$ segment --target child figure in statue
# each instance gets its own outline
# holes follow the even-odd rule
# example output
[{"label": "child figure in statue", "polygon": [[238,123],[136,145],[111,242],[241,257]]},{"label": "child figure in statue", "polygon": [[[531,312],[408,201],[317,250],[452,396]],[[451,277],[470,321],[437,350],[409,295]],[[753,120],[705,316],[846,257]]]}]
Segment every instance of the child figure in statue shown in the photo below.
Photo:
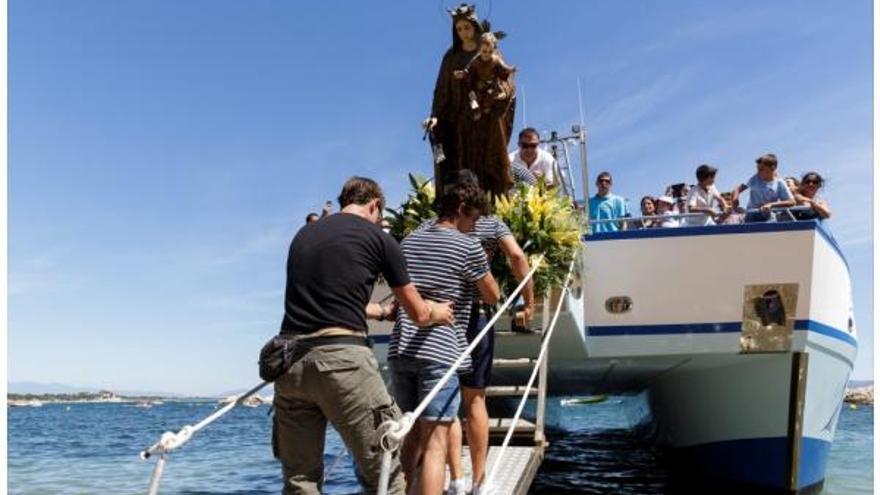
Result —
[{"label": "child figure in statue", "polygon": [[502,32],[494,33],[488,32],[481,35],[479,45],[479,54],[474,58],[466,69],[455,72],[455,77],[459,79],[467,78],[468,97],[469,107],[472,113],[471,117],[476,120],[494,111],[496,114],[506,112],[513,92],[511,77],[516,68],[506,64],[497,48],[497,42],[506,35]]},{"label": "child figure in statue", "polygon": [[459,163],[461,167],[472,170],[478,177],[482,188],[494,196],[506,193],[512,185],[509,157],[506,150],[513,124],[515,87],[513,81],[514,67],[506,64],[497,48],[498,41],[506,35],[502,32],[490,32],[488,23],[483,22],[483,33],[479,39],[479,52],[464,70],[454,71],[454,77],[464,83],[464,92],[467,96],[466,117],[459,120],[459,134],[462,145],[459,151]]}]

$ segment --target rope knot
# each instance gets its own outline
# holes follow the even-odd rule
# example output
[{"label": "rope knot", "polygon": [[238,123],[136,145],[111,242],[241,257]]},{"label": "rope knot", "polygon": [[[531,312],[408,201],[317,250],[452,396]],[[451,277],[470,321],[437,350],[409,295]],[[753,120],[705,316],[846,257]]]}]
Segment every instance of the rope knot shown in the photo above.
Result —
[{"label": "rope knot", "polygon": [[377,430],[377,434],[379,438],[379,444],[382,449],[386,451],[392,451],[398,449],[403,439],[412,428],[415,421],[411,412],[407,412],[397,420],[390,419],[380,424]]}]

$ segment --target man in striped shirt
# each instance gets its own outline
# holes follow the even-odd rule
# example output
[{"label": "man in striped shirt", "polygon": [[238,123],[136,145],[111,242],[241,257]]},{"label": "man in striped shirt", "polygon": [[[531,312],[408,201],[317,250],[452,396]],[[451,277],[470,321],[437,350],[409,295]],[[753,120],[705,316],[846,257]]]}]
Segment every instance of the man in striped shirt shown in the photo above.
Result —
[{"label": "man in striped shirt", "polygon": [[[478,240],[464,233],[471,231],[485,206],[485,197],[477,185],[470,182],[456,182],[445,187],[439,203],[439,218],[435,224],[415,232],[403,240],[401,246],[412,281],[424,299],[436,301],[453,301],[454,325],[438,325],[421,329],[411,321],[405,312],[398,310],[397,321],[390,340],[388,357],[391,370],[393,395],[403,411],[413,411],[441,379],[467,347],[466,334],[472,303],[478,293],[486,303],[495,304],[499,297],[499,289],[489,270],[485,252]],[[420,493],[435,495],[443,491],[448,432],[459,408],[459,384],[457,374],[453,374],[426,408],[418,424],[408,436],[401,456],[408,485],[417,484]],[[417,481],[415,475],[418,459],[424,455]],[[462,368],[471,368],[470,356],[466,356]]]},{"label": "man in striped shirt", "polygon": [[[489,385],[494,355],[494,328],[491,328],[471,353],[472,364],[471,369],[460,376],[461,392],[467,424],[468,442],[472,467],[473,495],[488,494],[491,488],[483,484],[488,450],[489,430],[488,415],[486,405],[486,389]],[[490,263],[499,250],[504,254],[516,279],[521,281],[529,272],[528,259],[508,227],[501,219],[493,215],[484,215],[479,218],[469,235],[479,240]],[[450,429],[449,445],[447,459],[449,465],[451,482],[446,494],[461,495],[467,492],[461,464],[462,426],[457,420]],[[467,340],[469,344],[478,336],[493,315],[493,307],[482,303],[477,297],[473,303],[467,334]],[[533,282],[529,281],[522,291],[526,321],[530,321],[534,308]],[[469,181],[477,185],[478,178],[468,170],[461,170],[455,181]]]}]

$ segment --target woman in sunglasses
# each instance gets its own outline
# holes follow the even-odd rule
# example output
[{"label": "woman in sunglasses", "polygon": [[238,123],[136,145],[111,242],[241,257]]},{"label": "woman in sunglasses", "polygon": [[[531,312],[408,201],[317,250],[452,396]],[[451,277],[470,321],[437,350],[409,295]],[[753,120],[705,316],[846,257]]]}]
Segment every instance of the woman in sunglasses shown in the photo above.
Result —
[{"label": "woman in sunglasses", "polygon": [[797,202],[797,206],[810,206],[811,210],[793,212],[796,220],[804,220],[817,219],[822,220],[830,218],[831,214],[831,210],[826,201],[817,199],[817,194],[824,184],[824,179],[817,172],[807,172],[802,178],[796,193],[794,195]]}]

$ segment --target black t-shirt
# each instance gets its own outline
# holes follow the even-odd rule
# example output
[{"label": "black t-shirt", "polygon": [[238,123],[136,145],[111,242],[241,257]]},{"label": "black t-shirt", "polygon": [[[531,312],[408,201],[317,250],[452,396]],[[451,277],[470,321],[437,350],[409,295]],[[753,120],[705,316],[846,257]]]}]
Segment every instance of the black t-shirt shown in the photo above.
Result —
[{"label": "black t-shirt", "polygon": [[296,234],[289,249],[285,298],[285,313],[281,328],[282,333],[310,333],[328,327],[340,327],[367,332],[365,307],[369,301],[377,277],[380,272],[391,287],[399,287],[410,283],[404,259],[398,243],[378,226],[359,216],[346,213],[337,213],[302,228]]}]

